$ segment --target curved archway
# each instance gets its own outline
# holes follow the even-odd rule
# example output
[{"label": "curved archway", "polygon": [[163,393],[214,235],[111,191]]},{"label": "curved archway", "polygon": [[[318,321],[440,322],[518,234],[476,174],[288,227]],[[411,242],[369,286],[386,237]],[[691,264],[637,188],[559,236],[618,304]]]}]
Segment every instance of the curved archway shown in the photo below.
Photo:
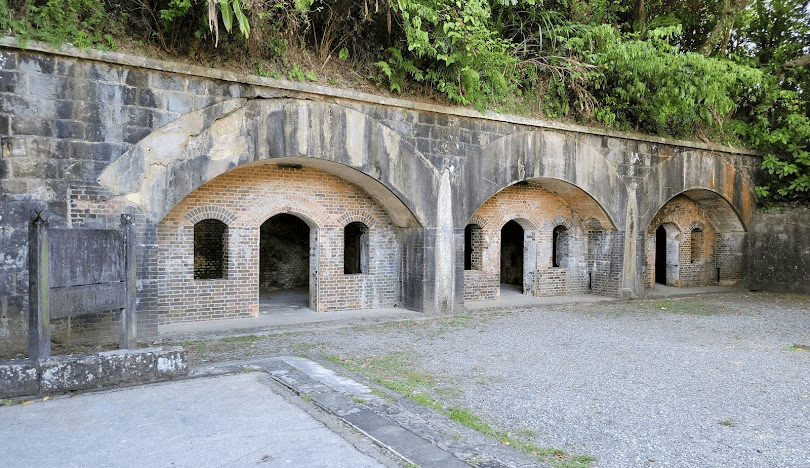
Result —
[{"label": "curved archway", "polygon": [[[456,225],[463,226],[479,207],[498,192],[518,182],[529,181],[539,184],[556,193],[569,202],[578,211],[593,213],[605,228],[613,229],[624,224],[627,201],[627,188],[615,168],[597,150],[581,141],[564,134],[548,131],[532,131],[512,134],[499,139],[484,147],[480,153],[471,155],[459,169],[458,180],[455,184],[455,193],[459,208],[455,213]],[[473,192],[469,187],[478,187]]]},{"label": "curved archway", "polygon": [[[439,185],[438,173],[418,151],[395,132],[367,115],[340,105],[290,99],[282,100],[257,100],[233,99],[182,116],[172,123],[152,133],[119,157],[99,177],[100,184],[130,204],[135,205],[153,220],[158,221],[191,192],[216,176],[252,163],[303,164],[333,173],[363,188],[387,210],[395,223],[402,227],[415,227],[435,218],[436,208],[429,197]],[[428,190],[413,190],[414,185],[423,186]]]},{"label": "curved archway", "polygon": [[698,152],[685,152],[672,157],[651,168],[650,172],[643,177],[637,188],[640,226],[647,226],[668,201],[681,194],[691,199],[712,216],[712,221],[719,230],[728,232],[745,231],[751,216],[756,198],[752,178],[741,173],[729,162],[710,153]]}]

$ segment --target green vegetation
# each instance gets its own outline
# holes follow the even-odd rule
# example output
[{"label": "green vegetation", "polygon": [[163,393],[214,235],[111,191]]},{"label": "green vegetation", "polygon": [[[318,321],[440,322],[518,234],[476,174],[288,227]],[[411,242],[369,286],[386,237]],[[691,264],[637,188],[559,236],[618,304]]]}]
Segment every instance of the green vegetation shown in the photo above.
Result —
[{"label": "green vegetation", "polygon": [[723,420],[718,421],[718,424],[728,427],[734,427],[735,425],[731,420],[725,419]]},{"label": "green vegetation", "polygon": [[348,358],[342,359],[334,355],[325,356],[328,360],[342,365],[359,374],[364,376],[381,385],[402,394],[413,401],[442,413],[462,425],[494,438],[553,467],[564,468],[586,468],[595,458],[587,456],[572,455],[560,449],[542,448],[527,440],[537,436],[536,432],[528,430],[509,432],[494,429],[489,423],[466,408],[445,405],[439,399],[441,395],[453,394],[458,392],[443,388],[437,389],[438,380],[435,376],[417,369],[414,362],[415,356],[407,353],[394,353],[389,355],[365,359]]},{"label": "green vegetation", "polygon": [[759,195],[775,203],[810,203],[810,20],[810,0],[627,0],[287,0],[257,1],[229,0],[0,0],[0,30],[27,39],[39,39],[55,44],[71,42],[80,47],[115,47],[118,37],[188,57],[205,56],[224,64],[226,56],[250,62],[249,69],[265,76],[281,76],[300,81],[316,81],[327,63],[344,67],[353,81],[368,79],[395,92],[440,95],[456,104],[515,112],[639,132],[747,146],[763,154],[762,168],[771,176],[757,188]]},{"label": "green vegetation", "polygon": [[5,399],[0,399],[0,406],[10,406],[15,404],[15,402],[11,400]]}]

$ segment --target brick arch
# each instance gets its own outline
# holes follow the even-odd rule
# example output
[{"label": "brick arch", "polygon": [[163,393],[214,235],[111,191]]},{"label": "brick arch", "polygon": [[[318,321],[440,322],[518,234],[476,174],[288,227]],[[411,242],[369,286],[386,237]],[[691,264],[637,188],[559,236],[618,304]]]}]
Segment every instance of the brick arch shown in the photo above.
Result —
[{"label": "brick arch", "polygon": [[476,214],[477,215],[474,215],[468,220],[467,225],[473,224],[478,226],[483,230],[487,228],[488,222],[486,219]]},{"label": "brick arch", "polygon": [[[101,185],[147,214],[152,220],[159,221],[186,196],[208,181],[233,169],[256,163],[287,163],[302,164],[334,174],[362,188],[383,206],[395,224],[402,227],[418,227],[435,218],[437,209],[431,198],[439,186],[439,174],[427,159],[397,133],[370,116],[341,105],[295,99],[261,100],[232,99],[182,116],[172,123],[157,130],[132,147],[107,167],[98,179]],[[418,181],[420,189],[415,189],[413,181]]]},{"label": "brick arch", "polygon": [[651,168],[650,172],[642,178],[636,190],[639,209],[639,226],[646,229],[666,203],[681,194],[693,200],[707,213],[709,220],[720,232],[741,232],[746,231],[756,198],[752,179],[735,168],[733,164],[724,158],[712,153],[697,151],[691,151],[679,154],[668,159]]},{"label": "brick arch", "polygon": [[214,205],[208,205],[195,208],[187,213],[186,213],[184,217],[189,223],[194,224],[206,219],[216,219],[223,222],[227,225],[232,224],[236,219],[236,214],[229,210],[223,207]]},{"label": "brick arch", "polygon": [[573,224],[570,219],[562,216],[557,216],[549,223],[548,227],[553,229],[559,226],[563,226],[564,228],[569,230],[573,228]]},{"label": "brick arch", "polygon": [[283,198],[285,203],[279,205],[278,200],[268,196],[258,200],[257,205],[250,205],[250,210],[246,212],[239,220],[244,224],[251,227],[258,227],[270,218],[279,214],[289,214],[294,215],[300,218],[312,229],[319,229],[330,224],[330,216],[323,208],[312,202],[304,197],[296,196],[290,196],[286,194]]},{"label": "brick arch", "polygon": [[356,211],[351,211],[346,213],[345,213],[338,218],[336,222],[338,226],[345,228],[349,224],[353,222],[360,222],[364,224],[370,231],[376,228],[376,220],[367,213]]},{"label": "brick arch", "polygon": [[[594,148],[588,145],[571,134],[544,130],[515,133],[501,138],[487,145],[464,161],[459,169],[454,191],[459,208],[454,214],[459,225],[469,218],[487,200],[505,188],[518,182],[527,181],[536,182],[561,196],[576,211],[586,213],[583,218],[595,217],[609,230],[623,225],[627,206],[627,187],[612,164]],[[478,190],[468,190],[474,186]]]},{"label": "brick arch", "polygon": [[530,219],[530,216],[525,213],[517,211],[508,211],[504,210],[501,217],[498,218],[496,226],[499,231],[502,227],[510,221],[514,221],[520,225],[525,230],[535,231],[538,229]]}]

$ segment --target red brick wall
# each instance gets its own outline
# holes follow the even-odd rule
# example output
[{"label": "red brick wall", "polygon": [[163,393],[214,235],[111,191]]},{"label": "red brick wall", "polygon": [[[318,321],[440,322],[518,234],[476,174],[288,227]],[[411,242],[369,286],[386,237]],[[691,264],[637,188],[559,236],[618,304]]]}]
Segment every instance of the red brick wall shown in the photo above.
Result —
[{"label": "red brick wall", "polygon": [[[679,277],[671,282],[667,280],[669,285],[682,287],[718,284],[716,270],[717,257],[718,253],[716,247],[720,238],[715,228],[709,221],[705,212],[692,200],[684,196],[676,196],[664,205],[648,227],[645,233],[645,260],[644,283],[646,289],[655,288],[656,229],[662,224],[670,223],[676,226],[679,232],[677,239],[679,243]],[[696,228],[702,230],[702,235],[694,237],[703,239],[700,246],[692,246],[692,230]],[[699,254],[693,259],[693,253]]]},{"label": "red brick wall", "polygon": [[[525,251],[537,256],[529,262],[535,265],[534,272],[524,271],[524,276],[533,273],[534,280],[532,290],[523,293],[540,296],[583,293],[587,291],[588,253],[588,235],[578,216],[562,198],[552,192],[534,184],[516,184],[505,189],[495,195],[477,210],[469,223],[481,226],[483,244],[480,254],[480,270],[465,270],[465,300],[492,300],[500,296],[500,230],[507,221],[516,220],[522,225],[526,234],[524,242],[532,244]],[[564,225],[571,237],[570,254],[559,267],[552,267],[552,241],[554,227]]]},{"label": "red brick wall", "polygon": [[[160,312],[160,323],[254,316],[259,313],[259,230],[262,223],[272,216],[281,213],[294,214],[310,225],[310,257],[315,263],[310,283],[311,297],[317,297],[317,311],[323,311],[395,306],[398,302],[398,268],[400,251],[396,238],[396,229],[383,209],[362,189],[330,174],[310,168],[280,168],[274,165],[260,165],[237,169],[213,179],[196,190],[175,207],[159,224],[157,265]],[[224,279],[195,280],[193,276],[193,224],[205,218],[219,219],[228,225],[228,263]],[[354,221],[363,222],[369,229],[369,270],[367,274],[344,275],[343,270],[344,226]]]}]

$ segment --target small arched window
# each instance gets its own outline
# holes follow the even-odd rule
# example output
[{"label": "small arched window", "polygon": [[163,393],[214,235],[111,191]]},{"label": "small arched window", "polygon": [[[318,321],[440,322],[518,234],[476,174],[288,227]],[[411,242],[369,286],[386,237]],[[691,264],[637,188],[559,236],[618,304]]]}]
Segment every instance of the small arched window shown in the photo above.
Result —
[{"label": "small arched window", "polygon": [[691,232],[691,262],[698,262],[703,260],[703,247],[704,235],[703,231],[699,228],[694,228]]},{"label": "small arched window", "polygon": [[464,270],[480,270],[482,261],[483,239],[483,235],[482,228],[476,224],[468,224],[465,228],[464,261]]},{"label": "small arched window", "polygon": [[344,274],[357,274],[368,273],[368,227],[364,224],[360,222],[353,222],[344,227]]},{"label": "small arched window", "polygon": [[227,225],[222,221],[215,219],[206,219],[194,224],[194,279],[218,279],[225,278],[227,259]]},{"label": "small arched window", "polygon": [[552,267],[559,267],[564,264],[564,259],[569,256],[570,252],[568,229],[563,225],[559,225],[554,228],[552,238]]}]

